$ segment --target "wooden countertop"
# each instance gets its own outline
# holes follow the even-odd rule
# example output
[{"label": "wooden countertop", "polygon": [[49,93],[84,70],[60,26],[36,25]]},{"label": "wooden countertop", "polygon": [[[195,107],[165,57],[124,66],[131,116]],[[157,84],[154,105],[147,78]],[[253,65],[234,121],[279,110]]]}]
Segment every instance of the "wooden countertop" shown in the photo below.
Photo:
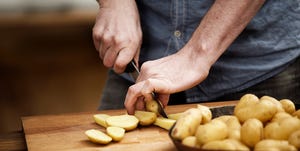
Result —
[{"label": "wooden countertop", "polygon": [[[87,129],[94,129],[105,130],[104,128],[96,124],[93,119],[93,114],[103,113],[111,115],[119,115],[127,112],[124,110],[107,110],[105,111],[101,111],[78,113],[54,115],[47,115],[23,117],[22,120],[24,133],[20,132],[15,136],[6,138],[6,143],[0,139],[0,149],[17,150],[22,150],[26,149],[34,151],[37,150],[120,150],[124,151],[129,150],[139,150],[143,147],[143,150],[160,150],[167,151],[176,150],[176,149],[169,137],[167,131],[161,128],[155,126],[143,127],[139,127],[135,130],[126,133],[124,139],[119,142],[113,142],[107,145],[99,145],[91,143],[87,138],[84,133]],[[166,109],[167,114],[181,112],[189,108],[196,107],[196,104],[187,104],[185,105],[178,105],[168,106]],[[201,103],[202,105],[206,105],[212,107],[230,105],[235,105],[237,101],[227,101],[225,102],[221,102]],[[25,134],[26,145],[23,136],[24,136]],[[8,147],[15,146],[12,148]]]}]

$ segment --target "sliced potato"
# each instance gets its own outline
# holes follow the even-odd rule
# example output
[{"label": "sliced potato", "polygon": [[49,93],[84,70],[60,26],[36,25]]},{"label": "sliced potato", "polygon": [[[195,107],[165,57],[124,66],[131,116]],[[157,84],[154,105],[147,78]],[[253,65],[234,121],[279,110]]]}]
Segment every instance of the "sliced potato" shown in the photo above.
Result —
[{"label": "sliced potato", "polygon": [[112,138],[101,131],[93,129],[92,129],[85,131],[85,133],[89,140],[95,143],[103,144],[107,144],[111,142],[112,140]]},{"label": "sliced potato", "polygon": [[93,115],[93,117],[96,123],[100,125],[100,126],[107,127],[106,120],[109,116],[110,118],[110,115],[104,114],[97,114]]},{"label": "sliced potato", "polygon": [[157,116],[154,112],[142,111],[135,111],[135,112],[134,116],[138,118],[139,122],[139,124],[143,126],[147,126],[153,124],[155,121],[157,117]]},{"label": "sliced potato", "polygon": [[156,118],[155,122],[153,124],[162,128],[167,129],[165,130],[170,130],[170,129],[174,124],[176,121],[176,120],[164,118],[163,117],[160,117]]},{"label": "sliced potato", "polygon": [[125,115],[111,116],[106,119],[106,122],[109,127],[110,126],[120,127],[126,129],[124,130],[129,131],[135,129],[137,126],[139,121],[135,116],[131,115],[123,114]]},{"label": "sliced potato", "polygon": [[118,141],[122,140],[125,134],[125,129],[120,127],[116,127],[110,126],[112,127],[107,127],[106,130],[107,134],[111,137],[113,141]]},{"label": "sliced potato", "polygon": [[171,119],[178,120],[183,113],[184,112],[182,112],[178,113],[168,114],[168,118]]}]

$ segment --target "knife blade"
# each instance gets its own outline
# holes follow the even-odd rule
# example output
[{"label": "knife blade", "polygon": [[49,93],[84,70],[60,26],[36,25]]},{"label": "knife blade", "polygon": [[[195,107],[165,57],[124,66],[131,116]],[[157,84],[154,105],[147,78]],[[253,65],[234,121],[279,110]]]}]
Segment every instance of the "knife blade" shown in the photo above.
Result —
[{"label": "knife blade", "polygon": [[[139,69],[135,63],[133,59],[127,66],[125,70],[125,72],[129,73],[131,77],[135,80],[136,80],[140,73]],[[167,114],[166,113],[163,108],[163,106],[161,102],[158,97],[157,93],[153,92],[151,92],[152,98],[153,100],[157,102],[158,106],[158,111],[160,115],[166,118],[168,118]]]}]

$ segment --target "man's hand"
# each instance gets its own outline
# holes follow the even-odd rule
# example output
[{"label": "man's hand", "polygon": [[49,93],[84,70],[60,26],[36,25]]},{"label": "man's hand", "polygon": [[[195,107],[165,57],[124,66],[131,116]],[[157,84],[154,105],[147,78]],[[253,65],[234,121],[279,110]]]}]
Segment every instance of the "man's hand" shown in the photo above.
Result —
[{"label": "man's hand", "polygon": [[[206,57],[202,57],[196,58],[191,49],[186,47],[177,53],[157,60],[145,62],[146,63],[142,64],[140,74],[135,84],[129,87],[126,97],[125,102],[125,106],[129,114],[133,114],[135,109],[143,109],[144,102],[152,99],[151,92],[157,92],[159,99],[164,106],[168,105],[169,94],[182,91],[194,86],[202,81],[207,77],[209,70],[210,66],[207,62]],[[200,67],[199,64],[203,64]]]},{"label": "man's hand", "polygon": [[241,1],[231,0],[216,0],[210,9],[204,17],[191,38],[185,46],[175,54],[157,60],[145,62],[141,68],[141,72],[136,84],[131,86],[128,90],[124,104],[129,114],[133,114],[136,109],[141,109],[144,103],[143,102],[151,99],[151,92],[156,92],[165,107],[167,105],[169,94],[185,90],[190,88],[202,82],[208,75],[210,68],[215,62],[224,52],[227,48],[242,31],[263,4],[265,0],[245,0]]},{"label": "man's hand", "polygon": [[96,22],[93,29],[93,36],[94,44],[99,53],[100,58],[103,60],[103,63],[106,67],[113,68],[116,73],[121,73],[125,71],[126,66],[133,58],[137,63],[139,55],[139,51],[141,43],[142,35],[139,16],[135,0],[100,0],[99,5],[100,5],[100,9],[96,19]]}]

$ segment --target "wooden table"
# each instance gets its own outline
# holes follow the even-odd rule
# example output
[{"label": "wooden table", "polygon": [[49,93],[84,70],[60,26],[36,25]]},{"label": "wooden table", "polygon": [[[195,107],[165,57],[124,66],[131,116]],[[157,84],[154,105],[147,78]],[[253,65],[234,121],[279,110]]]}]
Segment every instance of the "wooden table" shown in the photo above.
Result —
[{"label": "wooden table", "polygon": [[[50,150],[105,150],[120,150],[124,151],[129,150],[149,150],[171,151],[176,149],[169,137],[167,131],[161,128],[155,126],[143,127],[139,127],[135,130],[126,133],[124,138],[119,142],[113,142],[107,145],[98,145],[90,142],[85,135],[84,132],[89,129],[98,129],[104,131],[104,128],[96,124],[92,118],[93,114],[103,113],[111,115],[119,115],[127,112],[124,110],[107,110],[105,111],[100,111],[79,113],[55,115],[48,115],[24,117],[22,119],[24,133],[26,141],[27,149],[31,151]],[[184,105],[176,105],[166,107],[166,113],[175,113],[184,111],[189,108],[196,107],[196,104],[188,104]],[[205,105],[212,107],[217,106],[233,105],[236,104],[236,101],[228,101],[224,102],[201,103]],[[20,149],[24,148],[25,144],[22,144],[22,139],[19,138],[19,144],[15,143],[14,145],[18,145]],[[3,145],[0,140],[0,151]],[[22,138],[22,131],[20,135]]]}]

